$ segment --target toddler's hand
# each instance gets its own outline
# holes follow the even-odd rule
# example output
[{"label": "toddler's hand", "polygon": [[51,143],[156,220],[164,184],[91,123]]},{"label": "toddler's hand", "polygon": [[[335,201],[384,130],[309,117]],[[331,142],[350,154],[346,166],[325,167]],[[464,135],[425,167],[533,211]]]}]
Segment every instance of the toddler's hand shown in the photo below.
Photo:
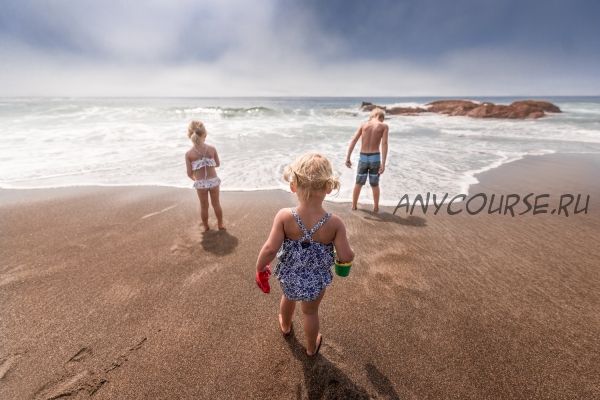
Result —
[{"label": "toddler's hand", "polygon": [[346,160],[345,165],[349,168],[353,167],[352,166],[352,164],[350,160]]},{"label": "toddler's hand", "polygon": [[264,267],[262,271],[257,270],[255,280],[258,286],[263,292],[267,294],[270,292],[269,277],[271,274],[270,266],[268,265]]}]

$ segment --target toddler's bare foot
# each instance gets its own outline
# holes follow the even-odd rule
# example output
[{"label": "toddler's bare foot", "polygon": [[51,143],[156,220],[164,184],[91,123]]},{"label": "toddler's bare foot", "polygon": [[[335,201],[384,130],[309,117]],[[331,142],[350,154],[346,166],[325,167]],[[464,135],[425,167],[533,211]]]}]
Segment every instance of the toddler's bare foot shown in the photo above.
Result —
[{"label": "toddler's bare foot", "polygon": [[306,353],[309,357],[315,356],[318,354],[321,347],[322,341],[322,335],[319,333],[316,340],[316,347],[315,351],[311,353],[307,350]]},{"label": "toddler's bare foot", "polygon": [[357,210],[357,206],[356,205],[352,205],[352,208],[350,209],[354,210],[352,211]]},{"label": "toddler's bare foot", "polygon": [[279,314],[279,323],[281,332],[283,336],[287,336],[291,333],[292,327],[291,323],[290,326],[286,328],[286,327],[283,326],[282,320],[282,316],[283,315]]},{"label": "toddler's bare foot", "polygon": [[208,232],[210,229],[211,228],[207,225],[204,225],[203,228],[204,228],[204,232]]},{"label": "toddler's bare foot", "polygon": [[219,230],[224,231],[226,230],[226,227],[222,224],[221,223],[218,227]]},{"label": "toddler's bare foot", "polygon": [[379,212],[379,208],[378,207],[374,207],[373,210],[374,213],[378,213]]}]

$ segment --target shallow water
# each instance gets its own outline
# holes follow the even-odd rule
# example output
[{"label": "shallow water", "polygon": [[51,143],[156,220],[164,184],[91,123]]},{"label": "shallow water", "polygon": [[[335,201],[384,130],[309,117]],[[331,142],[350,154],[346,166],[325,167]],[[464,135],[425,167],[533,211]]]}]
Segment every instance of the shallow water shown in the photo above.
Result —
[{"label": "shallow water", "polygon": [[[0,103],[0,188],[31,188],[88,185],[157,185],[192,187],[185,171],[184,154],[191,145],[185,133],[190,119],[203,119],[208,130],[207,142],[217,147],[223,165],[218,170],[223,190],[257,190],[288,187],[282,178],[283,167],[296,156],[307,151],[318,151],[330,158],[342,182],[341,191],[329,199],[335,201],[349,201],[356,172],[343,166],[347,144],[358,126],[369,116],[358,109],[362,100],[387,105],[421,106],[435,98],[173,98],[133,99],[1,98]],[[390,146],[387,169],[381,179],[383,204],[395,205],[402,195],[430,192],[455,194],[466,192],[469,185],[477,182],[474,174],[530,154],[542,154],[558,152],[600,153],[600,97],[559,97],[548,98],[564,111],[538,120],[482,120],[433,114],[391,117],[386,121],[390,126]],[[499,103],[510,103],[514,98],[480,98]],[[370,190],[365,190],[362,199],[370,199]],[[356,166],[359,148],[352,158]]]}]

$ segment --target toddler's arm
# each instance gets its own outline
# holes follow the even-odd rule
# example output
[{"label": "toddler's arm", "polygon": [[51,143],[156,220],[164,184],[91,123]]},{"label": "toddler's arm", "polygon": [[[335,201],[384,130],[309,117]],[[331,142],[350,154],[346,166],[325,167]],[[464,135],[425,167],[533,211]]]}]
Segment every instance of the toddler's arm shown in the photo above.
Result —
[{"label": "toddler's arm", "polygon": [[256,267],[257,271],[261,272],[265,270],[267,265],[274,259],[285,238],[284,223],[284,217],[287,209],[282,209],[276,214],[269,237],[263,246],[258,256]]},{"label": "toddler's arm", "polygon": [[354,253],[350,246],[347,236],[345,226],[341,219],[337,218],[338,224],[336,231],[336,235],[333,243],[337,254],[338,261],[345,263],[353,261],[354,257]]}]

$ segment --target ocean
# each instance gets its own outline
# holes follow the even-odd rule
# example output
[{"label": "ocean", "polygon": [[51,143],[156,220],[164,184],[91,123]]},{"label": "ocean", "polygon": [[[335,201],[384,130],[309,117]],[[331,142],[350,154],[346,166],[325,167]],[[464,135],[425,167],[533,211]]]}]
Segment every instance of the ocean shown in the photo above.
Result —
[{"label": "ocean", "polygon": [[[341,190],[327,198],[333,201],[350,201],[356,172],[344,166],[347,145],[358,126],[368,118],[368,113],[358,110],[362,100],[384,105],[421,106],[437,98],[293,98],[0,98],[0,187],[15,189],[94,185],[156,185],[191,188],[191,182],[186,175],[184,155],[191,145],[186,133],[189,120],[203,120],[208,131],[207,143],[215,145],[222,162],[218,171],[224,191],[244,190],[288,189],[282,177],[283,168],[298,155],[310,151],[321,152],[330,159],[342,183]],[[395,205],[404,194],[433,193],[467,193],[469,186],[477,182],[475,174],[526,156],[554,153],[600,153],[600,97],[543,97],[559,106],[564,112],[536,120],[476,119],[429,114],[414,116],[392,116],[385,121],[390,125],[388,163],[381,181],[382,205]],[[518,98],[470,98],[504,104]],[[361,199],[369,203],[372,197],[367,183]],[[359,149],[359,144],[352,155],[356,167]]]}]

